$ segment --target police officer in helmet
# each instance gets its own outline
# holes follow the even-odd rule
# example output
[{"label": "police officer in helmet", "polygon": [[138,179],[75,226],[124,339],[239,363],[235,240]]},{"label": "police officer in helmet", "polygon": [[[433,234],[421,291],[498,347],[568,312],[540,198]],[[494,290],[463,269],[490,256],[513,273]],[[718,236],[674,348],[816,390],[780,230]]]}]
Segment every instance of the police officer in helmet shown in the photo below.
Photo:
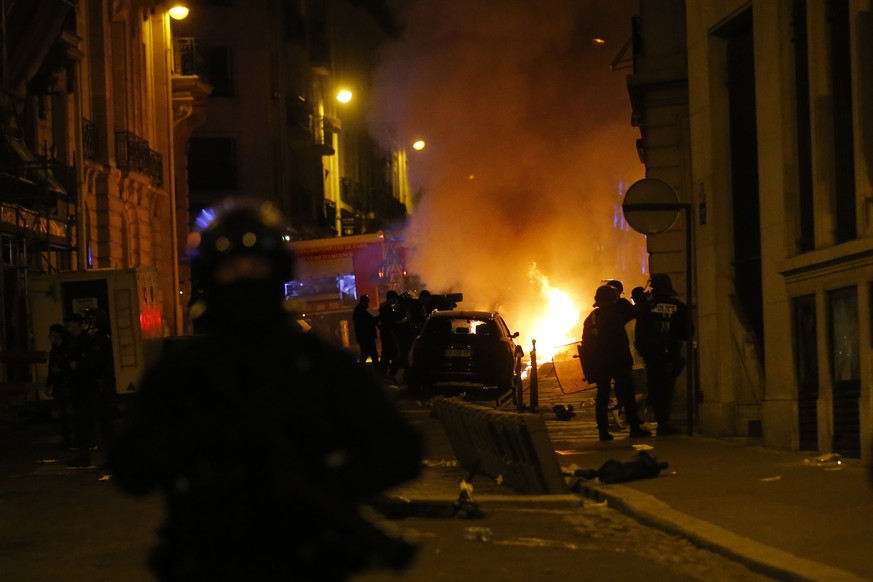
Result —
[{"label": "police officer in helmet", "polygon": [[650,281],[651,295],[638,312],[635,334],[635,344],[645,362],[648,385],[648,397],[654,411],[657,423],[657,436],[667,436],[681,433],[681,430],[670,424],[675,382],[685,366],[686,360],[683,354],[683,345],[693,337],[694,327],[687,305],[676,298],[677,292],[674,290],[670,276],[664,273],[652,274]]},{"label": "police officer in helmet", "polygon": [[234,202],[217,210],[214,220],[201,231],[192,259],[192,270],[204,295],[194,307],[206,321],[205,334],[190,337],[185,346],[167,355],[145,374],[130,414],[112,449],[113,482],[134,495],[160,490],[166,499],[166,518],[150,563],[160,580],[346,580],[350,574],[379,562],[399,569],[411,557],[411,547],[382,533],[359,518],[358,506],[388,488],[414,477],[421,468],[421,439],[391,405],[382,386],[348,352],[294,326],[284,308],[284,282],[293,277],[293,256],[283,238],[285,223],[270,204]]}]

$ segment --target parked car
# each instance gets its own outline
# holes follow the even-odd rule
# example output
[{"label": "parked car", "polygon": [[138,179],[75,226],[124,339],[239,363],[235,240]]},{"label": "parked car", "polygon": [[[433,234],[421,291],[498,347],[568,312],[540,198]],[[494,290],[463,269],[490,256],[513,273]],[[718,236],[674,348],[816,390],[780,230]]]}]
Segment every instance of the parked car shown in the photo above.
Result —
[{"label": "parked car", "polygon": [[497,312],[477,311],[435,311],[427,319],[420,334],[415,340],[410,351],[406,381],[409,392],[465,392],[473,390],[483,390],[503,393],[512,390],[516,381],[516,363],[523,355],[523,351],[515,342],[518,332],[512,333],[502,317]]}]

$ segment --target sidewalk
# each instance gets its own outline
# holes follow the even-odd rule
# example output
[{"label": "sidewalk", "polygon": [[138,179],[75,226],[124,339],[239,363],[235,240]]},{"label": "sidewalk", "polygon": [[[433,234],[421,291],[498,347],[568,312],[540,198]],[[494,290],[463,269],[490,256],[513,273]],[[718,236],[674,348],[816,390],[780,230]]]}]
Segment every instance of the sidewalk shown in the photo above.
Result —
[{"label": "sidewalk", "polygon": [[[615,441],[599,443],[593,416],[593,393],[563,394],[554,379],[540,378],[538,411],[543,415],[561,467],[595,469],[607,460],[629,461],[640,448],[669,465],[657,478],[610,485],[594,480],[579,482],[579,490],[584,497],[603,502],[649,525],[690,540],[698,545],[736,560],[759,572],[784,580],[873,580],[873,554],[869,551],[873,529],[873,486],[868,469],[857,459],[821,462],[821,453],[768,450],[747,439],[718,439],[698,435],[627,439],[627,431],[614,432]],[[456,492],[461,467],[428,467],[427,471],[406,493],[411,498],[441,497],[448,491]],[[477,494],[492,503],[500,499],[510,503],[541,503],[541,496],[519,496],[482,476],[473,479]],[[577,415],[569,421],[559,421],[550,408],[555,404],[572,404]],[[446,441],[431,459],[452,459],[451,449]],[[511,404],[500,407],[511,411]]]}]

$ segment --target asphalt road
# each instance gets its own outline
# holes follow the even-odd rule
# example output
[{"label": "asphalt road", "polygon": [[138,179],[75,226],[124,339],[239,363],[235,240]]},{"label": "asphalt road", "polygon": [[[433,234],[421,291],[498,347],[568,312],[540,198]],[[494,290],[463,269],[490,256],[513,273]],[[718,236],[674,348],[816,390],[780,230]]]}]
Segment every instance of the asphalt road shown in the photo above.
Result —
[{"label": "asphalt road", "polygon": [[[740,565],[698,548],[685,541],[653,530],[605,506],[587,505],[583,507],[503,507],[490,510],[487,502],[481,505],[487,516],[477,521],[445,519],[409,519],[398,524],[404,531],[415,536],[420,544],[417,558],[411,568],[399,575],[373,573],[355,578],[360,582],[395,580],[414,582],[485,581],[592,580],[615,581],[663,580],[678,581],[705,580],[715,582],[769,580]],[[471,527],[486,528],[491,532],[491,541],[470,540],[464,531]]]},{"label": "asphalt road", "polygon": [[[525,580],[705,580],[713,582],[732,580],[766,580],[743,566],[645,526],[603,505],[566,495],[543,501],[510,495],[495,483],[476,483],[475,497],[485,516],[481,519],[413,517],[392,521],[387,525],[418,544],[417,557],[404,573],[373,572],[357,576],[356,581],[402,580],[406,581]],[[63,462],[72,455],[53,446],[56,439],[51,427],[39,426],[0,433],[0,579],[5,582],[62,581],[151,581],[144,561],[163,513],[160,498],[135,499],[113,488],[110,475],[100,470],[68,470]],[[463,470],[454,465],[438,420],[411,400],[402,404],[411,421],[421,429],[428,441],[428,461],[421,479],[392,493],[453,501]],[[487,528],[486,539],[466,532],[470,528]]]}]

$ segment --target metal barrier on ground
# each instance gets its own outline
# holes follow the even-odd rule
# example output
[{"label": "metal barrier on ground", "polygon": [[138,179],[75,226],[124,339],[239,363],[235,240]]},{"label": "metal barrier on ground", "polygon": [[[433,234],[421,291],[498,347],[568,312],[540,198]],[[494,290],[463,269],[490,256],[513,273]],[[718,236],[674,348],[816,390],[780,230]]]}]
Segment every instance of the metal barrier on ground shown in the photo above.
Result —
[{"label": "metal barrier on ground", "polygon": [[464,402],[456,398],[438,397],[434,399],[434,408],[446,432],[454,452],[461,466],[473,472],[495,478],[502,477],[503,483],[520,493],[543,494],[562,494],[568,492],[568,488],[541,415],[509,412],[490,409]]}]

